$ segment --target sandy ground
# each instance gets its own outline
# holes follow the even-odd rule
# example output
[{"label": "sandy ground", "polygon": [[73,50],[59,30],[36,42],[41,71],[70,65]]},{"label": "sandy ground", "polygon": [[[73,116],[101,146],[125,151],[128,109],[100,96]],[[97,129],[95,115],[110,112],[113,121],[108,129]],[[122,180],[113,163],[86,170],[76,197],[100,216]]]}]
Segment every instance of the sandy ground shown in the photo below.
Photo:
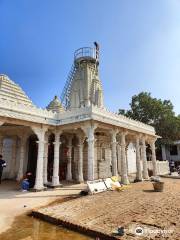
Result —
[{"label": "sandy ground", "polygon": [[[163,192],[153,192],[152,182],[144,182],[132,184],[130,188],[122,192],[112,191],[84,197],[52,206],[40,209],[39,211],[45,215],[49,215],[55,218],[60,219],[99,231],[101,231],[110,235],[120,226],[125,228],[125,235],[120,239],[167,239],[180,240],[180,179],[165,179],[164,177],[165,187]],[[138,236],[136,232],[137,227],[141,227],[142,231],[142,235]]]},{"label": "sandy ground", "polygon": [[16,182],[8,181],[3,181],[1,185],[0,186],[0,233],[4,232],[5,231],[9,228],[11,227],[12,221],[13,223],[15,217],[33,209],[34,208],[46,205],[55,200],[71,195],[77,194],[86,186],[83,184],[66,184],[63,188],[55,190],[54,189],[52,190],[40,192],[22,192],[19,190],[19,186]]}]

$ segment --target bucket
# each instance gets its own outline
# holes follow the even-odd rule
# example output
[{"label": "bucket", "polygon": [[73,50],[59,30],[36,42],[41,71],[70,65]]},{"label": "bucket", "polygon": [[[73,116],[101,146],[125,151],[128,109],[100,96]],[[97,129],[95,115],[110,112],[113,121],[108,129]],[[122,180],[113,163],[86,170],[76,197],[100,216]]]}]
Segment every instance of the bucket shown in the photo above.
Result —
[{"label": "bucket", "polygon": [[158,192],[162,192],[164,188],[164,182],[155,182],[153,183],[154,191]]}]

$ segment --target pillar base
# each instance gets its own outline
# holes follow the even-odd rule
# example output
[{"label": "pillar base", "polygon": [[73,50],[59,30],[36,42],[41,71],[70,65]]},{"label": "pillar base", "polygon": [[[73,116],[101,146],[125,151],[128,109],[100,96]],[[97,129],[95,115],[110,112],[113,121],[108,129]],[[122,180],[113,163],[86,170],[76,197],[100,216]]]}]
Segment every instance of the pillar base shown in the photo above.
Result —
[{"label": "pillar base", "polygon": [[75,183],[80,184],[84,183],[84,180],[76,180],[78,181]]},{"label": "pillar base", "polygon": [[32,192],[40,192],[48,190],[46,189],[48,188],[44,186],[44,187],[36,189],[37,188],[33,188],[29,190]]},{"label": "pillar base", "polygon": [[129,185],[130,183],[128,179],[127,180],[121,181],[123,185]]},{"label": "pillar base", "polygon": [[124,176],[124,177],[119,175],[119,177],[122,177],[120,179],[122,180],[120,182],[124,185],[129,185],[130,183],[128,176]]},{"label": "pillar base", "polygon": [[149,176],[148,178],[143,178],[143,181],[150,181],[150,180]]},{"label": "pillar base", "polygon": [[51,183],[50,183],[46,185],[48,188],[54,188],[52,189],[62,188],[63,186],[64,185],[59,183],[58,185],[54,185]]},{"label": "pillar base", "polygon": [[144,180],[142,179],[134,179],[134,183],[137,182],[142,182]]}]

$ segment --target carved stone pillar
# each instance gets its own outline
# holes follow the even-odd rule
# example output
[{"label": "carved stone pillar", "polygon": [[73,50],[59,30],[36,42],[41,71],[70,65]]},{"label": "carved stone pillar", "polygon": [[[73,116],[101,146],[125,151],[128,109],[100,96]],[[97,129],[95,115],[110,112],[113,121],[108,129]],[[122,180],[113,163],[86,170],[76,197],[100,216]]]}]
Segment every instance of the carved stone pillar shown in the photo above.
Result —
[{"label": "carved stone pillar", "polygon": [[94,135],[94,129],[93,127],[89,127],[88,132],[88,140],[87,138],[88,146],[88,180],[94,180],[94,144],[95,140]]},{"label": "carved stone pillar", "polygon": [[141,164],[140,151],[139,140],[139,136],[137,136],[136,139],[136,170],[137,168],[136,173],[136,180],[138,181],[142,181],[142,171]]},{"label": "carved stone pillar", "polygon": [[121,146],[118,142],[117,147],[117,151],[118,155],[117,153],[118,157],[117,162],[118,168],[118,172],[120,176],[121,174]]},{"label": "carved stone pillar", "polygon": [[122,183],[127,185],[128,183],[129,185],[129,181],[127,171],[126,156],[126,142],[125,137],[126,135],[123,131],[120,136],[121,142],[121,179]]},{"label": "carved stone pillar", "polygon": [[94,140],[95,142],[94,136],[89,136],[88,140],[87,138],[88,146],[88,180],[94,180]]},{"label": "carved stone pillar", "polygon": [[88,147],[88,159],[87,163],[88,163],[87,179],[90,180],[94,180],[94,159],[95,155],[94,146],[95,141],[94,132],[98,125],[97,124],[93,124],[89,125],[91,124],[88,125],[83,127],[82,125],[81,127],[82,129],[85,133],[87,137]]},{"label": "carved stone pillar", "polygon": [[68,157],[67,161],[68,159],[67,165],[67,169],[66,180],[68,181],[72,181],[72,142],[73,136],[69,136],[68,143]]},{"label": "carved stone pillar", "polygon": [[16,180],[19,181],[22,179],[23,175],[24,162],[25,158],[25,153],[26,153],[25,151],[26,147],[26,143],[27,137],[25,136],[21,136],[20,141],[20,148],[19,163],[19,168]]},{"label": "carved stone pillar", "polygon": [[38,138],[38,142],[37,140],[38,146],[37,162],[36,173],[36,177],[35,182],[34,189],[38,190],[42,190],[44,189],[43,180],[43,172],[44,156],[44,151],[46,142],[45,141],[45,134],[47,130],[48,129],[44,127],[42,128],[35,128],[33,129],[36,134]]},{"label": "carved stone pillar", "polygon": [[52,186],[57,187],[55,186],[60,186],[59,175],[59,157],[60,143],[61,145],[60,138],[60,134],[61,134],[60,132],[56,132],[55,135],[54,150],[54,157],[53,172],[52,182]]},{"label": "carved stone pillar", "polygon": [[43,183],[46,184],[48,183],[47,174],[48,160],[48,138],[47,141],[45,144],[44,154],[44,158],[43,173]]},{"label": "carved stone pillar", "polygon": [[112,174],[113,176],[117,176],[118,175],[117,166],[117,147],[116,136],[118,132],[117,130],[114,130],[111,132],[112,136],[111,134],[112,138],[112,144],[111,142],[112,146]]},{"label": "carved stone pillar", "polygon": [[143,178],[145,179],[149,179],[148,170],[147,159],[146,150],[146,146],[145,139],[143,136],[142,141],[142,155],[143,169]]},{"label": "carved stone pillar", "polygon": [[157,164],[156,159],[155,144],[155,139],[153,142],[152,140],[150,144],[152,153],[152,159],[153,171],[153,175],[156,176],[158,175]]},{"label": "carved stone pillar", "polygon": [[79,146],[78,144],[79,150],[79,154],[78,169],[78,182],[84,182],[83,173],[83,147],[84,139],[83,137],[79,137]]}]

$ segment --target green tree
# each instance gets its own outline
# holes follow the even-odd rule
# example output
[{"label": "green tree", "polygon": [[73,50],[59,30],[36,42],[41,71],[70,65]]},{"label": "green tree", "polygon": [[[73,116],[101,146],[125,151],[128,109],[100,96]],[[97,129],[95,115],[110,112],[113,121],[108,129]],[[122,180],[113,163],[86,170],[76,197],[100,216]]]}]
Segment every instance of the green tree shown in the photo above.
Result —
[{"label": "green tree", "polygon": [[150,93],[146,92],[142,92],[137,95],[134,95],[130,104],[130,110],[125,111],[127,110],[121,109],[119,110],[119,114],[122,114],[135,120],[137,120],[155,127],[155,128],[157,135],[161,136],[163,138],[158,142],[169,143],[170,143],[175,140],[180,139],[180,116],[176,116],[173,110],[173,104],[168,100],[163,100],[155,98],[152,97]]}]

